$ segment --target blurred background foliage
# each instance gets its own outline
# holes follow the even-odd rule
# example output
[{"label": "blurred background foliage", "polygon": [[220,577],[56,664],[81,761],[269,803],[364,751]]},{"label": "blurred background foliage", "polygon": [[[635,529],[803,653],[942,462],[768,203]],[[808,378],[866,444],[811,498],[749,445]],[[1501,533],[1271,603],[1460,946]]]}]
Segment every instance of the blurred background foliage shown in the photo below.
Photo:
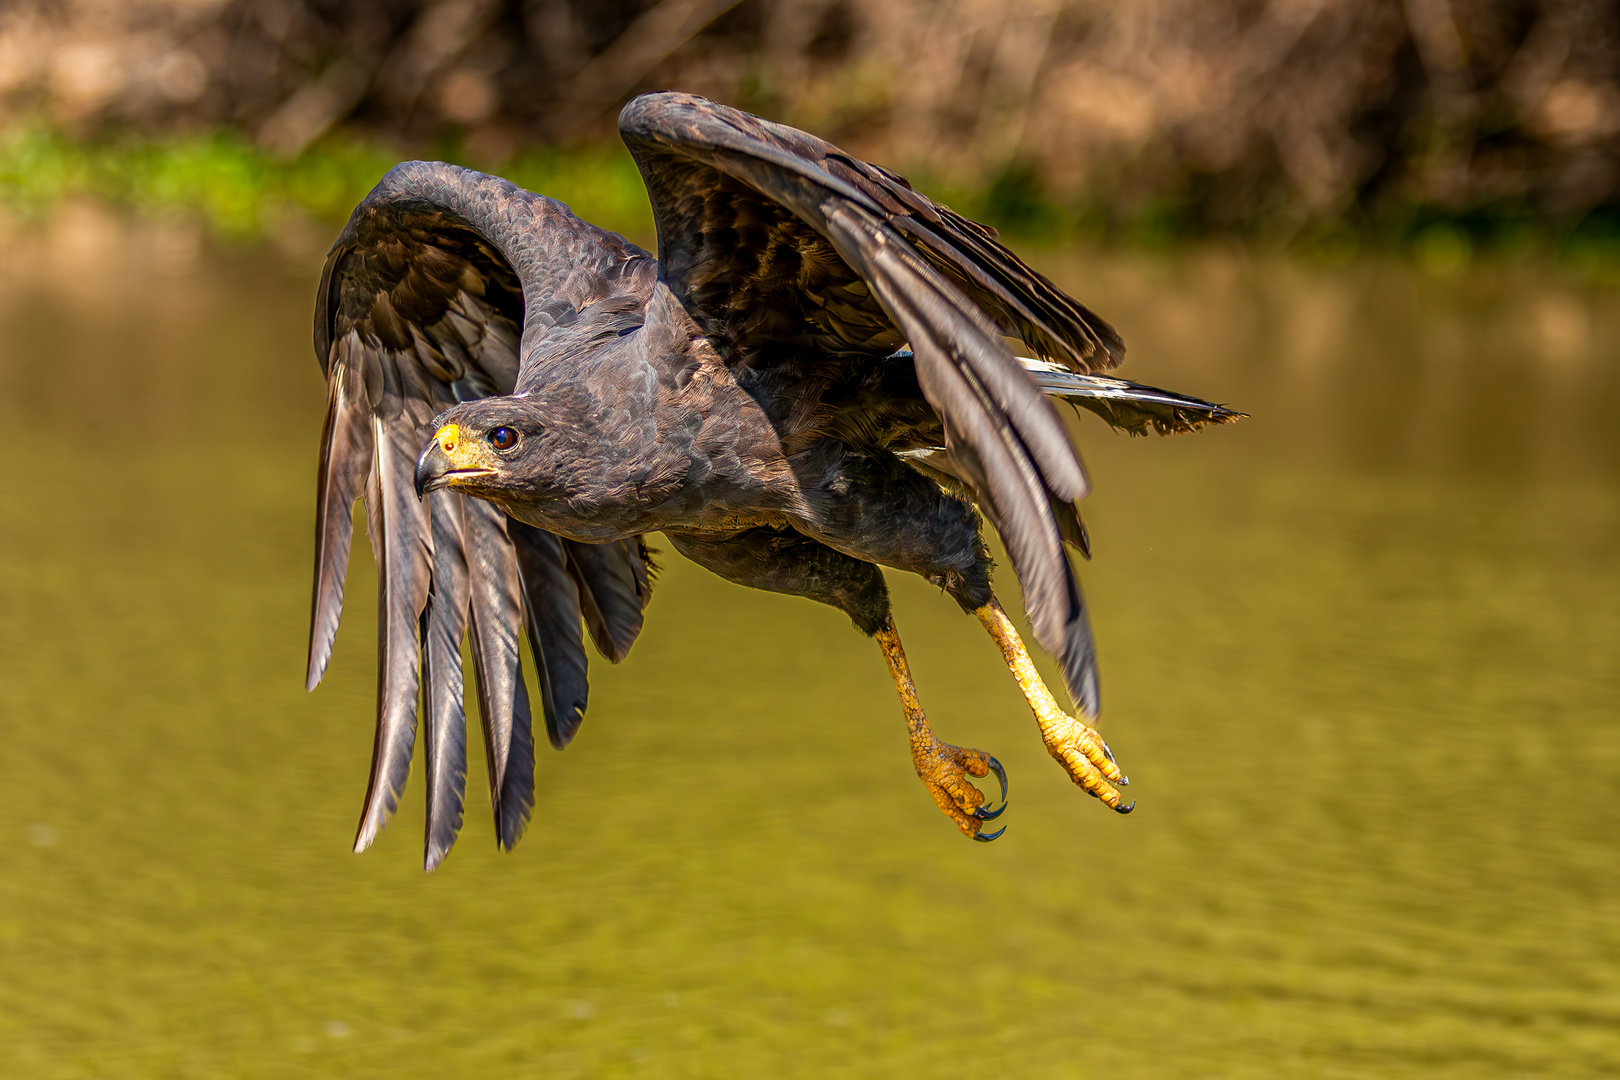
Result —
[{"label": "blurred background foliage", "polygon": [[1149,244],[1223,233],[1343,260],[1368,242],[1409,247],[1420,261],[1443,270],[1480,248],[1551,247],[1580,261],[1610,264],[1620,239],[1620,6],[1594,0],[8,0],[0,14],[0,186],[11,205],[34,210],[67,192],[86,191],[150,208],[200,211],[224,233],[275,232],[293,212],[322,220],[340,216],[394,159],[428,155],[485,167],[570,200],[583,215],[644,238],[649,227],[638,178],[613,134],[617,107],[637,91],[672,87],[702,93],[823,134],[861,155],[896,166],[966,210],[1022,235],[1107,238]]}]

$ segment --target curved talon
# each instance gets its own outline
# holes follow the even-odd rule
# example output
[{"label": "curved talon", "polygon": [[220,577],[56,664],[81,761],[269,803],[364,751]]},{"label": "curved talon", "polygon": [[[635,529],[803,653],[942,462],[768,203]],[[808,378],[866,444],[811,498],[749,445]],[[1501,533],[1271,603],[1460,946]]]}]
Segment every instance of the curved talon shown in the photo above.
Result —
[{"label": "curved talon", "polygon": [[1129,814],[1134,810],[1136,803],[1134,800],[1129,804],[1114,807],[1115,811],[1120,814]]},{"label": "curved talon", "polygon": [[996,775],[1001,787],[1000,806],[993,810],[987,810],[983,805],[973,810],[973,816],[980,821],[990,821],[996,819],[1006,810],[1008,803],[1008,780],[1006,770],[996,758],[989,754],[985,755],[987,769]]},{"label": "curved talon", "polygon": [[1127,786],[1130,782],[1113,758],[1112,751],[1098,733],[1073,718],[1064,717],[1066,725],[1055,730],[1042,729],[1048,751],[1063,767],[1073,781],[1084,790],[1120,813],[1129,813],[1131,808],[1119,806],[1120,792],[1110,785]]},{"label": "curved talon", "polygon": [[990,755],[986,755],[988,767],[998,778],[1001,788],[1001,799],[1004,810],[1008,797],[1008,778],[1005,769],[997,759]]},{"label": "curved talon", "polygon": [[991,842],[1000,837],[1006,830],[1006,826],[1005,826],[993,833],[977,833],[973,834],[973,840],[980,842]]}]

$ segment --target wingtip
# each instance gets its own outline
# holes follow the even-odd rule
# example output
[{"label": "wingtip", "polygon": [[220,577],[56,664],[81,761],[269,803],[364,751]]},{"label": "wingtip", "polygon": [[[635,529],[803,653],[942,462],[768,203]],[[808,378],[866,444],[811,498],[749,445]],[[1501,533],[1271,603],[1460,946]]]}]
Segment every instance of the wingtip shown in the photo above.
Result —
[{"label": "wingtip", "polygon": [[533,747],[525,704],[524,716],[512,726],[513,737],[505,759],[505,765],[492,792],[492,806],[494,830],[498,849],[509,852],[515,848],[525,834],[534,810],[535,794]]},{"label": "wingtip", "polygon": [[[532,772],[515,774],[510,773],[506,777],[494,808],[495,832],[498,849],[510,853],[524,836],[532,818],[534,806]],[[524,776],[529,777],[525,783]]]},{"label": "wingtip", "polygon": [[498,850],[510,853],[523,838],[530,823],[534,807],[532,773],[523,773],[509,772],[503,779],[492,806],[494,831]]},{"label": "wingtip", "polygon": [[363,818],[358,828],[352,850],[354,854],[362,854],[374,843],[380,831],[380,827],[373,824],[367,819]]},{"label": "wingtip", "polygon": [[1232,424],[1249,417],[1248,413],[1228,408],[1227,406],[1212,403],[1202,409],[1196,410],[1189,408],[1176,410],[1176,423],[1165,425],[1156,422],[1154,425],[1159,434],[1167,435],[1193,433],[1209,425]]},{"label": "wingtip", "polygon": [[583,722],[582,712],[574,711],[568,717],[558,717],[555,727],[548,721],[547,727],[548,741],[555,750],[562,751],[573,741]]},{"label": "wingtip", "polygon": [[369,797],[358,826],[353,848],[354,853],[360,854],[373,845],[392,817],[396,807],[388,805],[386,798],[374,793]]},{"label": "wingtip", "polygon": [[515,849],[526,833],[533,807],[524,807],[514,812],[510,810],[497,814],[496,827],[497,848],[508,854]]},{"label": "wingtip", "polygon": [[318,614],[311,619],[310,634],[306,668],[306,691],[312,691],[320,684],[329,665],[335,643],[336,625],[323,626]]}]

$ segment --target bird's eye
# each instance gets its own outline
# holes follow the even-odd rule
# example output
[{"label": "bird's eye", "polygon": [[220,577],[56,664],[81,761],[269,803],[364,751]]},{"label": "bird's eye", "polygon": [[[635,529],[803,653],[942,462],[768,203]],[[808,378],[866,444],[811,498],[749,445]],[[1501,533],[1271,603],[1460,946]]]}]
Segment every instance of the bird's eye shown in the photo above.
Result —
[{"label": "bird's eye", "polygon": [[489,431],[488,440],[497,451],[508,451],[518,443],[518,433],[511,428],[502,426]]}]

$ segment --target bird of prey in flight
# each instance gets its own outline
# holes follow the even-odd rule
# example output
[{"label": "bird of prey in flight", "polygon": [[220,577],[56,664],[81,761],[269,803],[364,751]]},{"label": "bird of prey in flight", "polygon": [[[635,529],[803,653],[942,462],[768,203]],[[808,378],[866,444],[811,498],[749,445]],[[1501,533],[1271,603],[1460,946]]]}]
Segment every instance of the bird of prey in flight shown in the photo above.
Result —
[{"label": "bird of prey in flight", "polygon": [[608,660],[621,661],[640,630],[653,579],[646,534],[660,531],[678,553],[734,583],[832,604],[877,642],[901,697],[916,770],[939,808],[975,840],[995,815],[969,777],[1006,776],[993,756],[937,740],[912,685],[881,567],[913,572],[938,585],[989,631],[1027,699],[1048,750],[1081,788],[1121,813],[1122,773],[1100,735],[1053,699],[992,588],[985,523],[998,533],[1017,575],[1036,640],[1060,660],[1065,685],[1087,719],[1098,714],[1097,668],[1086,609],[1066,547],[1089,554],[1077,505],[1090,483],[1051,398],[1066,398],[1131,431],[1181,431],[1241,415],[1214,404],[1097,374],[1120,363],[1125,347],[1113,328],[998,243],[994,232],[917,193],[904,179],[815,137],[691,95],[661,92],[632,100],[619,126],[647,186],[657,227],[657,257],[572,215],[564,205],[490,176],[440,163],[401,163],[359,204],[328,257],[317,298],[313,338],[330,390],[320,453],[308,687],[324,674],[341,613],[355,499],[363,497],[380,583],[376,740],[356,850],[369,846],[396,807],[410,768],[419,704],[426,716],[426,868],[439,864],[461,828],[466,770],[461,643],[469,639],[499,844],[517,841],[534,804],[533,740],[520,643],[526,636],[547,733],[559,749],[575,735],[587,706],[585,635]]}]

